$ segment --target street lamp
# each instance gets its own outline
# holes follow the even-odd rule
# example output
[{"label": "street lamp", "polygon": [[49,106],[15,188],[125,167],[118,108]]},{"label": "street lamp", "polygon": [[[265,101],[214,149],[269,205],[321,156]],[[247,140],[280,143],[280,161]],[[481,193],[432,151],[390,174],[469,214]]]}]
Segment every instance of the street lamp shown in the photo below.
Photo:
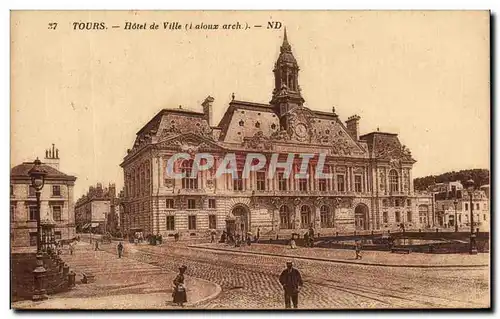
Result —
[{"label": "street lamp", "polygon": [[39,301],[47,299],[48,297],[44,288],[43,280],[45,276],[46,270],[43,265],[43,260],[41,240],[41,228],[40,199],[41,191],[44,187],[46,172],[41,167],[41,162],[38,158],[34,161],[34,165],[28,173],[31,179],[31,185],[34,189],[36,193],[36,203],[37,211],[36,215],[37,229],[37,242],[36,267],[33,271],[34,281],[34,290],[32,298],[33,301]]},{"label": "street lamp", "polygon": [[453,203],[454,204],[455,214],[455,221],[454,219],[455,227],[455,232],[458,232],[458,226],[457,213],[457,209],[458,201],[456,198]]},{"label": "street lamp", "polygon": [[474,181],[471,179],[466,182],[466,186],[468,190],[470,203],[470,221],[471,225],[470,232],[470,244],[469,253],[472,254],[477,254],[478,252],[476,246],[476,238],[475,240],[476,235],[474,233],[474,229],[473,208],[473,201]]},{"label": "street lamp", "polygon": [[31,185],[35,190],[36,194],[37,210],[36,220],[37,222],[37,254],[42,254],[41,245],[41,228],[40,205],[41,207],[40,200],[41,190],[43,189],[45,181],[45,177],[47,173],[41,168],[41,161],[37,158],[34,162],[33,168],[29,171],[29,175],[31,179]]}]

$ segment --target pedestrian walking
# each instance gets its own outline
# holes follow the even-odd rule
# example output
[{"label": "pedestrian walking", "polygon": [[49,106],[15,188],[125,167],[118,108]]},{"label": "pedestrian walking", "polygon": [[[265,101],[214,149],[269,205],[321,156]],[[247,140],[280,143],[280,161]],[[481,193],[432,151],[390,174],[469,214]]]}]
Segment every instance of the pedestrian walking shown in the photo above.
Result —
[{"label": "pedestrian walking", "polygon": [[122,242],[119,242],[118,246],[117,244],[118,258],[121,258],[122,257],[123,249],[124,248]]},{"label": "pedestrian walking", "polygon": [[95,251],[98,251],[99,249],[99,244],[98,240],[95,240]]},{"label": "pedestrian walking", "polygon": [[362,259],[361,251],[362,249],[361,242],[358,240],[356,240],[355,243],[355,247],[356,259],[355,257],[356,261],[358,259]]},{"label": "pedestrian walking", "polygon": [[74,246],[76,244],[73,242],[72,241],[69,245],[70,255],[73,255],[74,250]]},{"label": "pedestrian walking", "polygon": [[176,277],[173,282],[174,285],[172,297],[173,297],[173,303],[175,303],[183,307],[183,304],[187,302],[187,296],[186,289],[184,281],[185,280],[184,275],[184,274],[187,268],[184,264],[183,266],[179,267],[179,273]]},{"label": "pedestrian walking", "polygon": [[255,240],[255,242],[258,242],[260,238],[260,228],[257,229],[257,234]]},{"label": "pedestrian walking", "polygon": [[293,263],[289,260],[286,264],[286,269],[280,274],[279,280],[284,290],[285,304],[285,308],[291,308],[291,302],[294,308],[298,308],[298,295],[303,285],[303,283],[300,272],[295,268],[293,267]]}]

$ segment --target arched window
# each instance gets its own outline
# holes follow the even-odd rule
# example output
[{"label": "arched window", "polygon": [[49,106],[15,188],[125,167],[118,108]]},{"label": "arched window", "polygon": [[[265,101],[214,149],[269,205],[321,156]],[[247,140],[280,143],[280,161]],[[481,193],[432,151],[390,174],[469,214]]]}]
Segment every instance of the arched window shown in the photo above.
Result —
[{"label": "arched window", "polygon": [[322,228],[326,228],[331,227],[330,212],[330,210],[328,206],[324,205],[320,207],[320,218],[321,226]]},{"label": "arched window", "polygon": [[398,174],[396,170],[391,170],[389,174],[389,178],[390,192],[397,192],[399,191],[398,178]]},{"label": "arched window", "polygon": [[280,228],[283,229],[292,229],[291,216],[289,207],[286,205],[282,205],[279,210],[280,212]]},{"label": "arched window", "polygon": [[181,169],[181,173],[182,173],[184,177],[182,179],[182,188],[185,189],[197,189],[198,187],[198,181],[197,176],[191,176],[192,174],[192,169],[194,161],[192,160],[186,160],[182,162]]},{"label": "arched window", "polygon": [[301,228],[305,229],[310,227],[311,225],[311,210],[309,206],[305,205],[304,204],[301,208]]}]

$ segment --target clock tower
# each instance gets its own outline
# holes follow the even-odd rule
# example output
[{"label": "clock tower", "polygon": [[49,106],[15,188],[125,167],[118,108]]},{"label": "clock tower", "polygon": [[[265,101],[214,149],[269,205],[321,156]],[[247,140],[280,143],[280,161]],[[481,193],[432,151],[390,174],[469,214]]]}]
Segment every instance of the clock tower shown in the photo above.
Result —
[{"label": "clock tower", "polygon": [[285,27],[283,43],[280,49],[280,54],[277,60],[273,71],[275,80],[275,85],[270,103],[280,120],[280,130],[290,130],[290,112],[299,107],[303,106],[304,100],[301,95],[298,83],[298,76],[299,68],[296,60],[292,53],[291,46],[288,41],[287,36],[286,29]]}]

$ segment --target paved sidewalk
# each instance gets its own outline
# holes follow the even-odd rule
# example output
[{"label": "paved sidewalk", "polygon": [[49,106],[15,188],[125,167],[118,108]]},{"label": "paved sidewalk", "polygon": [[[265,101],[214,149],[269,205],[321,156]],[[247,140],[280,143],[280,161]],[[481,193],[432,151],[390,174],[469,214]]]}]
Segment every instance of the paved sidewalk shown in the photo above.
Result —
[{"label": "paved sidewalk", "polygon": [[381,251],[362,251],[362,260],[355,260],[355,250],[323,248],[311,248],[299,247],[292,249],[288,246],[284,245],[262,244],[253,244],[250,246],[236,247],[225,244],[217,243],[208,243],[206,244],[189,245],[190,248],[214,250],[248,254],[265,255],[333,262],[366,265],[396,267],[433,268],[454,268],[477,267],[487,267],[489,264],[489,254],[484,253],[480,253],[476,255],[460,254],[432,254],[416,253],[404,254]]},{"label": "paved sidewalk", "polygon": [[[80,242],[76,247],[76,252],[72,256],[64,252],[62,258],[77,274],[76,280],[77,284],[75,288],[67,292],[50,296],[48,300],[40,302],[24,301],[13,303],[12,307],[16,309],[157,309],[180,308],[172,304],[172,282],[177,274],[157,266],[141,262],[127,257],[136,253],[136,249],[131,245],[125,244],[125,256],[119,259],[117,255],[104,251],[94,251],[88,243]],[[188,302],[186,308],[192,307],[201,302],[215,298],[221,291],[220,285],[201,279],[186,276],[186,284],[188,296]],[[81,272],[88,272],[95,275],[95,283],[81,284]]]}]

